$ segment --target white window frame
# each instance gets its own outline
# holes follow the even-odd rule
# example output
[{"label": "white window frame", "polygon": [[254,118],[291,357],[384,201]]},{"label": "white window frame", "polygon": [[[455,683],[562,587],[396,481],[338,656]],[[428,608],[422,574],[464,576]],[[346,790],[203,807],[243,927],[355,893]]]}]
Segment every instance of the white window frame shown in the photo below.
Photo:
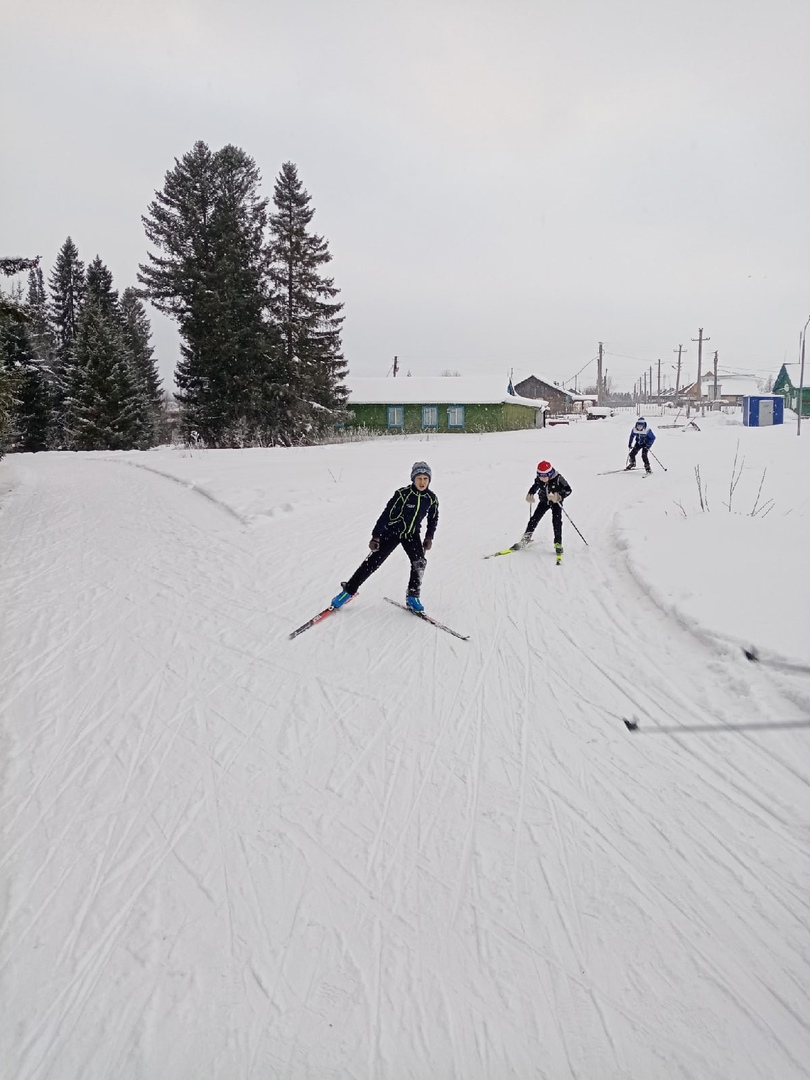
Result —
[{"label": "white window frame", "polygon": [[[465,428],[465,405],[458,405],[456,406],[447,406],[447,414],[448,428]],[[456,422],[454,418],[456,415],[460,415],[460,422]]]},{"label": "white window frame", "polygon": [[[422,429],[437,429],[439,425],[439,407],[433,406],[422,406]],[[429,415],[431,419],[427,419]]]},{"label": "white window frame", "polygon": [[404,428],[404,405],[398,405],[396,406],[387,406],[387,426],[389,429],[398,428]]}]

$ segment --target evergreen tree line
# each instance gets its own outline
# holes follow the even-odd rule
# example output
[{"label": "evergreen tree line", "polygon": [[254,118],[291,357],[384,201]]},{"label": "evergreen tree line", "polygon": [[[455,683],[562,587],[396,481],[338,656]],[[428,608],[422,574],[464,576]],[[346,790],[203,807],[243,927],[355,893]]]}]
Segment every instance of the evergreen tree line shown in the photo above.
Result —
[{"label": "evergreen tree line", "polygon": [[137,277],[151,304],[178,322],[182,355],[175,374],[182,433],[212,446],[296,444],[316,439],[345,418],[347,368],[341,350],[342,307],[333,279],[321,273],[332,258],[326,241],[309,228],[315,212],[293,162],[284,163],[275,182],[272,212],[259,190],[261,178],[255,162],[241,149],[230,144],[213,153],[201,140],[169,172],[142,220],[152,248]]},{"label": "evergreen tree line", "polygon": [[181,434],[210,446],[291,445],[316,439],[346,417],[345,363],[341,350],[342,307],[334,281],[321,272],[332,258],[325,240],[310,229],[314,211],[293,163],[284,163],[274,186],[274,213],[259,192],[260,174],[253,159],[232,144],[214,152],[199,141],[171,170],[142,220],[151,249],[137,276],[141,289],[127,288],[119,297],[111,273],[98,256],[85,268],[70,236],[60,250],[46,286],[38,260],[0,260],[0,273],[15,274],[28,270],[27,294],[20,287],[0,299],[0,451],[127,449],[154,446],[165,432],[165,408],[143,298],[178,322],[182,355],[175,372]]},{"label": "evergreen tree line", "polygon": [[0,269],[7,275],[28,271],[27,290],[18,285],[0,304],[0,451],[22,452],[55,449],[95,450],[145,448],[158,443],[164,426],[164,400],[151,342],[151,328],[138,290],[128,287],[119,297],[110,271],[98,256],[85,269],[73,240],[69,236],[60,250],[46,287],[39,259],[0,259]]}]

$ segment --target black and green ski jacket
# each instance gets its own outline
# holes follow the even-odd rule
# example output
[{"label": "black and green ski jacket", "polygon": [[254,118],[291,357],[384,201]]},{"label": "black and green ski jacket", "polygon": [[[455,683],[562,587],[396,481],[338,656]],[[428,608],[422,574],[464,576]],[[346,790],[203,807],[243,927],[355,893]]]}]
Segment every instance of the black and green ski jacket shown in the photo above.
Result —
[{"label": "black and green ski jacket", "polygon": [[439,506],[438,498],[429,488],[422,493],[412,484],[396,490],[380,516],[372,531],[372,537],[380,538],[385,532],[404,538],[419,534],[422,521],[427,516],[425,539],[433,538],[438,524]]}]

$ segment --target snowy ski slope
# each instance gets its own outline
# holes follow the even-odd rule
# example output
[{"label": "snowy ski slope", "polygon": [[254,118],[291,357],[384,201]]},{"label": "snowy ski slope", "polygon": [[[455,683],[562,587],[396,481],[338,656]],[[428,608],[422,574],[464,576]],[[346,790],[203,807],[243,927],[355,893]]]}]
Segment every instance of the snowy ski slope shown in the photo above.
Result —
[{"label": "snowy ski slope", "polygon": [[[9,1080],[485,1080],[795,1080],[810,1076],[808,809],[810,802],[810,594],[809,440],[787,428],[753,431],[716,416],[692,433],[653,425],[666,473],[596,475],[623,465],[631,416],[537,432],[391,439],[305,449],[25,455],[0,462],[0,676],[2,801],[1,1074]],[[388,497],[420,458],[430,461],[442,514],[422,593],[427,610],[472,639],[461,642],[382,601],[404,596],[408,561],[397,551],[347,608],[291,642],[286,634],[323,607],[365,554],[371,527]],[[575,488],[565,506],[589,545],[565,522],[563,566],[555,566],[548,518],[530,549],[504,559],[482,558],[519,538],[527,516],[524,496],[541,456],[551,460]],[[735,453],[745,460],[731,515],[725,507]],[[694,464],[709,483],[710,513],[699,510]],[[770,513],[750,517],[763,469]],[[741,646],[757,646],[764,662],[747,662]]]}]

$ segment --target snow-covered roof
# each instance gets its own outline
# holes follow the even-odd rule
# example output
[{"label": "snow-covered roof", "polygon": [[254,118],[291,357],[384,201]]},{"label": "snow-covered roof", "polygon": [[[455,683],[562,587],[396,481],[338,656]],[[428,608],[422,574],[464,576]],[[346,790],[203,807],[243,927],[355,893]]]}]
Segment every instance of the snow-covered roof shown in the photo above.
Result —
[{"label": "snow-covered roof", "polygon": [[[800,384],[801,378],[801,362],[791,362],[782,365],[792,385],[797,388]],[[807,386],[810,381],[810,363],[805,362],[804,385]]]},{"label": "snow-covered roof", "polygon": [[508,379],[503,377],[409,377],[372,378],[351,377],[344,380],[349,392],[348,405],[371,404],[402,405],[407,404],[494,404],[507,403],[542,408],[548,403],[542,399],[533,399],[509,394],[507,390]]},{"label": "snow-covered roof", "polygon": [[[759,381],[752,376],[718,372],[717,381],[719,393],[724,396],[734,395],[753,396],[761,394]],[[713,395],[714,377],[713,371],[702,375],[702,396]]]}]

